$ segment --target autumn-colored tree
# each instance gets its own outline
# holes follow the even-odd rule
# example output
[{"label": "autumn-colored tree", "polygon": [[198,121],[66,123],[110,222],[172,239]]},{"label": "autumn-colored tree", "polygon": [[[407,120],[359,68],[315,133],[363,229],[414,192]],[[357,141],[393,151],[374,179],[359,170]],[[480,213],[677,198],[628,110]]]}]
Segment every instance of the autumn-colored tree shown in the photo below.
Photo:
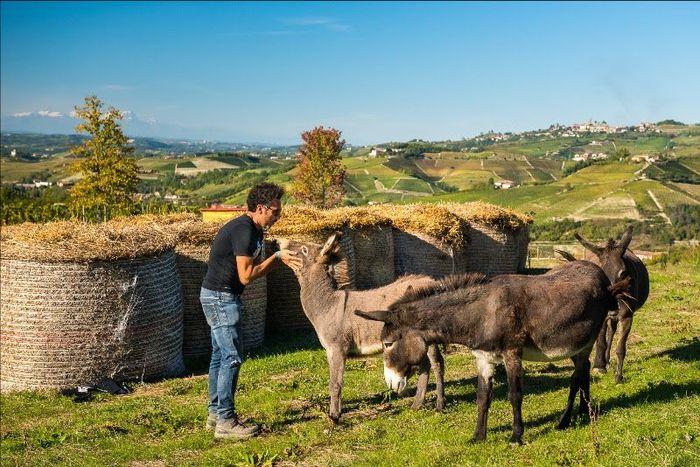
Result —
[{"label": "autumn-colored tree", "polygon": [[293,181],[292,192],[293,196],[303,202],[321,208],[329,208],[339,205],[344,194],[345,169],[342,164],[340,153],[345,143],[341,138],[341,132],[333,128],[325,129],[322,125],[309,131],[303,132],[301,136],[304,143],[300,149],[298,155],[299,164]]},{"label": "autumn-colored tree", "polygon": [[74,169],[82,174],[83,178],[79,180],[71,190],[71,204],[84,212],[97,213],[104,221],[113,214],[128,212],[135,205],[132,196],[136,189],[139,181],[137,164],[132,156],[134,149],[129,143],[118,122],[124,117],[121,112],[111,107],[103,114],[103,103],[95,96],[85,97],[85,107],[75,107],[75,115],[84,121],[75,127],[78,133],[86,133],[91,136],[79,146],[72,148],[71,153],[80,158],[74,165]]}]

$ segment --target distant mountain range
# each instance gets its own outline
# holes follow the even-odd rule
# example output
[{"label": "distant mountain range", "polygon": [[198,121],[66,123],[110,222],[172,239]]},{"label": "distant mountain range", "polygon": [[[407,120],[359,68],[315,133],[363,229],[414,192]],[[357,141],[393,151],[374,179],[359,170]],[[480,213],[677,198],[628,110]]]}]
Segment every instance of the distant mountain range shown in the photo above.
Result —
[{"label": "distant mountain range", "polygon": [[[296,146],[275,146],[251,143],[234,143],[203,140],[192,140],[177,138],[133,137],[130,141],[139,156],[160,155],[174,155],[237,151],[254,152],[262,154],[293,154],[296,150]],[[84,135],[56,133],[52,134],[21,132],[4,132],[4,127],[1,136],[0,158],[16,158],[22,160],[36,160],[63,153],[78,145],[88,137]]]},{"label": "distant mountain range", "polygon": [[[273,145],[268,142],[273,139],[249,134],[236,133],[221,129],[209,128],[190,128],[172,124],[162,123],[152,118],[146,119],[141,118],[130,111],[124,111],[124,118],[121,122],[122,127],[127,135],[131,137],[148,137],[178,139],[227,141],[237,141],[241,144],[253,144],[261,146],[268,146]],[[19,132],[24,133],[59,134],[74,134],[76,125],[80,122],[73,115],[55,111],[41,110],[32,112],[23,112],[0,116],[0,127],[3,133]],[[293,144],[293,142],[281,141],[282,144]]]}]

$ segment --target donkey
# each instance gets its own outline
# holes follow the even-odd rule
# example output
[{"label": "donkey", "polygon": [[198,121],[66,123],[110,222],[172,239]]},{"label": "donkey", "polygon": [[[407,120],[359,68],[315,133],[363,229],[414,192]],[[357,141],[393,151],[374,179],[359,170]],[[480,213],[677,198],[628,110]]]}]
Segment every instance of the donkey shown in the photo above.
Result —
[{"label": "donkey", "polygon": [[[630,225],[618,243],[610,238],[605,246],[599,246],[587,240],[577,233],[573,235],[585,248],[595,254],[593,261],[601,267],[610,281],[614,281],[626,276],[630,276],[631,282],[628,300],[619,300],[617,314],[609,316],[598,337],[596,344],[596,355],[593,367],[596,371],[605,373],[609,364],[613,338],[619,325],[621,330],[616,352],[617,360],[615,379],[617,383],[623,382],[623,368],[627,347],[627,342],[632,324],[634,312],[644,304],[649,295],[649,275],[645,265],[628,247],[632,238],[632,229]],[[557,250],[563,257],[570,261],[576,260],[571,254]]]},{"label": "donkey", "polygon": [[572,358],[575,368],[571,379],[568,401],[558,425],[561,430],[569,426],[576,393],[580,393],[580,412],[588,415],[590,408],[590,367],[589,356],[594,342],[608,313],[617,309],[616,297],[629,285],[627,280],[611,285],[603,270],[591,262],[579,261],[565,264],[542,276],[502,275],[489,279],[482,274],[474,273],[452,276],[429,286],[410,290],[386,310],[368,311],[355,310],[357,315],[384,323],[381,336],[384,347],[385,378],[388,386],[395,391],[404,388],[407,368],[424,358],[428,345],[439,343],[455,343],[467,346],[475,354],[478,373],[477,405],[478,419],[473,441],[486,439],[487,416],[492,396],[492,380],[495,364],[501,361],[505,363],[510,401],[514,418],[511,442],[521,444],[523,431],[521,410],[522,398],[522,360],[549,361]]},{"label": "donkey", "polygon": [[[302,260],[302,266],[294,272],[299,281],[301,292],[300,296],[304,312],[311,322],[327,355],[330,372],[330,403],[329,416],[333,422],[338,423],[341,413],[341,394],[346,360],[350,356],[378,354],[382,349],[380,337],[382,325],[359,318],[351,312],[355,309],[386,309],[390,303],[401,297],[410,286],[427,286],[435,281],[428,276],[405,276],[388,285],[371,290],[359,291],[339,289],[330,271],[343,258],[338,240],[343,233],[335,232],[322,246],[283,239],[279,241],[281,248],[294,250]],[[427,348],[427,356],[415,362],[419,375],[413,408],[420,408],[425,400],[431,366],[435,373],[437,398],[436,410],[444,409],[444,360],[436,344]],[[409,372],[417,370],[413,366]]]}]

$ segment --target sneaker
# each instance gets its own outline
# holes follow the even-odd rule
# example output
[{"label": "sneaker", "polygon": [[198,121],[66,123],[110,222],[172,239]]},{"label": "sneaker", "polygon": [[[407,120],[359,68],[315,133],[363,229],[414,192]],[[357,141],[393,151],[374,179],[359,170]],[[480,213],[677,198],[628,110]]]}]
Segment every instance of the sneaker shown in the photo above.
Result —
[{"label": "sneaker", "polygon": [[208,431],[214,431],[216,427],[218,418],[217,414],[213,413],[210,412],[208,415],[205,429]]},{"label": "sneaker", "polygon": [[230,418],[226,419],[219,419],[216,424],[214,435],[215,438],[230,438],[240,440],[245,440],[257,435],[260,430],[259,426],[253,422],[249,422],[245,424],[242,423],[235,418]]}]

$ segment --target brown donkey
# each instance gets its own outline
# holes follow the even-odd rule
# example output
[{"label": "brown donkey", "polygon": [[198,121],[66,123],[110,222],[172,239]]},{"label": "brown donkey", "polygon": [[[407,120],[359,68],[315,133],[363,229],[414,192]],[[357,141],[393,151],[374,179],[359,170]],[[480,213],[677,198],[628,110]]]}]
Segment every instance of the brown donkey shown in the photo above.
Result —
[{"label": "brown donkey", "polygon": [[[280,247],[295,251],[302,260],[302,267],[295,272],[300,284],[302,305],[305,313],[311,322],[327,355],[330,372],[330,404],[329,417],[337,424],[341,414],[341,394],[346,359],[351,356],[377,354],[382,350],[380,335],[382,328],[381,323],[367,321],[353,314],[354,309],[387,309],[390,304],[398,299],[412,286],[426,286],[436,281],[427,276],[405,276],[388,285],[371,290],[359,291],[339,289],[330,271],[342,258],[338,240],[342,234],[338,232],[330,236],[325,245],[320,245],[284,240],[280,240]],[[436,344],[427,348],[427,359],[425,353],[408,372],[418,370],[419,376],[413,408],[422,407],[428,386],[430,368],[435,372],[437,397],[436,408],[441,411],[444,406],[444,360]]]},{"label": "brown donkey", "polygon": [[[596,354],[593,369],[605,373],[609,364],[613,338],[619,325],[620,331],[619,341],[616,350],[617,360],[615,380],[619,383],[623,381],[623,367],[626,354],[627,342],[632,324],[634,312],[644,304],[649,295],[649,275],[645,265],[628,247],[632,238],[632,229],[630,226],[617,243],[610,238],[605,246],[599,246],[587,240],[578,234],[574,237],[587,249],[596,255],[593,261],[601,267],[610,281],[614,281],[626,276],[630,277],[631,281],[629,295],[624,299],[618,300],[618,313],[609,316],[598,337],[596,344]],[[576,260],[570,254],[557,250],[563,257],[570,261]]]},{"label": "brown donkey", "polygon": [[622,293],[630,281],[624,280],[612,286],[602,269],[590,262],[578,261],[565,264],[541,276],[501,275],[488,279],[479,273],[453,276],[428,287],[408,291],[405,296],[384,310],[366,312],[356,311],[359,316],[384,322],[381,336],[384,347],[385,380],[394,391],[404,387],[407,368],[424,358],[428,345],[439,343],[455,343],[467,346],[475,354],[478,373],[478,420],[473,440],[486,439],[487,416],[492,396],[492,380],[495,364],[501,361],[505,363],[510,401],[512,405],[514,421],[511,442],[522,443],[523,426],[521,412],[522,396],[522,360],[549,361],[571,358],[575,364],[567,405],[557,427],[562,429],[569,426],[576,393],[580,393],[580,412],[588,415],[590,408],[590,369],[589,356],[594,342],[609,311],[617,310],[616,296]]}]

